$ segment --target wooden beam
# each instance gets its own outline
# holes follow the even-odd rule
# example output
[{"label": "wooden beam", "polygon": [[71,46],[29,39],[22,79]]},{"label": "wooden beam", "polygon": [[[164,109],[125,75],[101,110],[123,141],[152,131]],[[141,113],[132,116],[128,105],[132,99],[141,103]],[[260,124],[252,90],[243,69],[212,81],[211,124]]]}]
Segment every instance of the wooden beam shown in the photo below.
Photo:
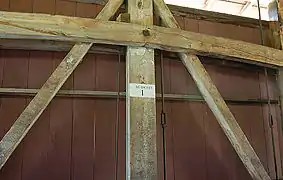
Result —
[{"label": "wooden beam", "polygon": [[[137,47],[127,46],[126,65],[126,127],[126,168],[127,180],[157,180],[157,154],[156,123],[155,75],[154,54],[154,49],[143,47]],[[128,2],[128,12],[130,15],[131,23],[147,26],[153,26],[153,4],[152,0],[132,0]],[[144,37],[146,38],[149,34],[144,31]]]},{"label": "wooden beam", "polygon": [[283,52],[272,48],[235,40],[228,39],[195,33],[174,28],[167,28],[155,26],[149,26],[116,22],[104,21],[81,18],[58,16],[39,14],[0,12],[0,38],[9,39],[26,39],[49,40],[79,42],[98,43],[124,45],[142,46],[176,52],[189,52],[201,55],[210,56],[232,60],[242,61],[253,64],[258,64],[272,66],[283,66]]},{"label": "wooden beam", "polygon": [[[55,70],[49,78],[45,83],[37,94],[21,114],[0,142],[0,169],[2,168],[18,145],[23,139],[33,125],[38,119],[48,105],[59,90],[81,61],[93,44],[91,43],[77,43],[71,50]],[[111,0],[97,16],[98,19],[107,20],[114,14],[123,2],[122,0]]]},{"label": "wooden beam", "polygon": [[[178,53],[183,63],[194,80],[197,86],[217,120],[229,140],[248,171],[253,179],[260,180],[271,180],[260,160],[250,144],[247,138],[242,130],[239,125],[212,81],[209,75],[200,61],[197,56],[184,53]],[[178,26],[173,16],[163,0],[154,0],[155,8],[164,23],[169,27],[173,28],[177,28]]]}]

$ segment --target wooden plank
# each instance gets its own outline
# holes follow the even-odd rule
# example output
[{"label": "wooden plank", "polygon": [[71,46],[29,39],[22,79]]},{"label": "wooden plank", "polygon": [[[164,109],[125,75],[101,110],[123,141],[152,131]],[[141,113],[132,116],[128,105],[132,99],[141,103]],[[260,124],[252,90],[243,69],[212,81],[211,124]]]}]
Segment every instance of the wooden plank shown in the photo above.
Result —
[{"label": "wooden plank", "polygon": [[[254,64],[266,64],[272,66],[283,66],[282,59],[283,55],[282,51],[267,47],[244,42],[206,35],[182,30],[175,28],[167,28],[155,26],[148,26],[116,22],[104,21],[80,18],[57,16],[38,14],[24,14],[20,13],[0,12],[0,38],[11,39],[27,39],[52,40],[78,42],[99,43],[123,45],[127,45],[142,46],[177,52],[189,52],[201,55],[213,56],[230,60],[236,60]],[[162,11],[162,15],[167,16]],[[179,27],[175,25],[171,27]]]},{"label": "wooden plank", "polygon": [[[3,80],[1,84],[5,87],[10,87],[27,88],[28,80],[29,58],[29,52],[25,51],[13,50],[8,51],[3,51],[2,56],[4,60],[3,68],[5,69],[3,73]],[[1,119],[0,124],[1,129],[0,132],[0,140],[4,136],[16,119],[19,114],[23,111],[27,104],[26,98],[9,98],[1,97],[0,118]],[[5,179],[22,180],[22,164],[23,160],[24,148],[23,144],[20,144],[16,150],[10,158],[10,161],[6,165],[0,172],[0,179]],[[13,76],[10,75],[13,74]]]},{"label": "wooden plank", "polygon": [[[92,45],[92,43],[77,43],[72,49],[52,74],[37,94],[23,112],[18,118],[3,138],[0,143],[0,169],[2,168],[13,152],[40,116],[56,94],[81,61]],[[108,20],[116,11],[120,6],[123,2],[121,0],[113,1],[109,2],[97,17],[99,19]]]},{"label": "wooden plank", "polygon": [[[49,106],[50,106],[50,137],[51,141],[48,155],[48,159],[49,163],[52,167],[49,166],[50,174],[48,175],[49,179],[54,179],[69,180],[73,174],[71,173],[72,167],[71,159],[72,151],[72,144],[73,122],[73,98],[54,98]],[[53,52],[53,71],[59,65],[66,55],[66,53],[61,53]],[[64,84],[61,89],[66,89],[70,90],[73,89],[73,73]]]},{"label": "wooden plank", "polygon": [[10,0],[3,0],[1,1],[0,2],[0,10],[3,11],[8,11],[9,9],[10,4],[9,6],[10,3]]},{"label": "wooden plank", "polygon": [[[184,53],[178,53],[183,63],[193,78],[200,91],[217,120],[219,124],[230,141],[232,145],[253,179],[263,180],[271,180],[260,160],[250,144],[247,138],[221,96],[213,82],[200,61],[197,56]],[[155,8],[165,24],[169,27],[174,28],[178,27],[178,26],[173,16],[163,0],[154,0]]]},{"label": "wooden plank", "polygon": [[[39,118],[37,122],[29,132],[25,138],[24,143],[22,166],[22,180],[37,180],[35,179],[49,180],[48,176],[50,173],[49,165],[46,157],[48,157],[50,147],[50,136],[49,132],[50,116],[50,109],[48,106],[44,111]],[[41,88],[44,83],[50,76],[53,71],[53,52],[44,52],[34,51],[29,53],[30,56],[28,64],[29,65],[28,72],[28,88]],[[33,97],[30,97],[26,99],[28,104]],[[21,113],[17,114],[18,117]],[[10,125],[8,129],[11,127]]]},{"label": "wooden plank", "polygon": [[[92,98],[86,99],[79,98],[73,100],[73,122],[72,145],[72,161],[71,159],[73,165],[72,172],[73,179],[84,179],[88,180],[95,179],[94,176],[96,173],[96,165],[94,164],[96,161],[95,150],[96,152],[96,147],[95,143],[97,138],[95,130],[96,126],[95,123],[97,116],[96,112],[95,102]],[[74,89],[86,90],[90,90],[95,89],[95,83],[96,79],[95,74],[95,60],[93,55],[88,54],[85,59],[77,69],[74,73]]]},{"label": "wooden plank", "polygon": [[33,0],[33,13],[42,13],[51,14],[55,14],[56,10],[56,0],[43,1],[41,0]]},{"label": "wooden plank", "polygon": [[[126,58],[126,180],[157,180],[157,154],[156,121],[155,87],[155,75],[154,54],[154,50],[146,47],[134,47],[128,46]],[[149,26],[153,24],[153,4],[152,0],[133,0],[128,2],[128,12],[131,17],[131,23]],[[140,95],[132,94],[135,90],[133,88],[136,84],[141,84],[146,85],[151,88],[151,92],[153,96],[143,96],[143,90],[139,90]]]},{"label": "wooden plank", "polygon": [[[116,126],[117,119],[116,99],[109,100],[101,99],[96,99],[96,126],[96,131],[95,171],[94,179],[118,179],[125,180],[119,172],[119,168],[123,172],[123,176],[125,177],[125,143],[123,146],[124,151],[120,151],[121,143],[116,148]],[[117,81],[118,55],[97,55],[95,65],[96,76],[95,80],[96,84],[96,90],[104,90],[117,91],[117,87],[118,82]],[[126,140],[125,135],[123,135],[124,137],[119,136],[118,143],[121,141],[125,142]],[[118,163],[124,161],[124,164],[121,166],[116,166],[116,158],[118,158]],[[119,119],[120,122],[125,121],[125,117],[124,119]],[[117,92],[116,93],[115,98],[117,98]],[[119,127],[119,131],[121,131],[121,127]],[[116,178],[116,170],[118,177]],[[120,133],[125,133],[125,130]],[[120,72],[125,75],[125,70],[124,73]],[[125,123],[123,128],[125,129]]]},{"label": "wooden plank", "polygon": [[33,12],[33,0],[10,0],[9,7],[9,11],[19,12],[23,12],[28,13]]}]

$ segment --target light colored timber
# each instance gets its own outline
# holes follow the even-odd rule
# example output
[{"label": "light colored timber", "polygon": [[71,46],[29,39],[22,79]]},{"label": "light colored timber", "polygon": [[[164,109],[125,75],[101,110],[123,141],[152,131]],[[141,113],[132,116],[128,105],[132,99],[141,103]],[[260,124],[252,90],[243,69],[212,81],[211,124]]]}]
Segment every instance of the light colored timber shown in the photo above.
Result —
[{"label": "light colored timber", "polygon": [[[258,180],[270,180],[270,178],[261,162],[238,123],[226,104],[216,87],[212,81],[209,75],[200,61],[197,56],[186,53],[178,53],[183,63],[194,80],[199,90],[213,113],[218,121],[218,122],[240,158],[253,179]],[[178,27],[178,24],[173,20],[174,18],[170,11],[166,5],[163,0],[154,0],[155,7],[164,24],[169,27],[174,28]]]},{"label": "light colored timber", "polygon": [[[143,90],[139,90],[141,97],[134,96],[132,95],[133,87],[133,83],[138,84],[142,84],[155,86],[155,74],[154,53],[154,49],[146,47],[138,47],[128,46],[126,56],[126,131],[126,180],[157,180],[157,154],[156,123],[156,110],[155,87],[152,91],[155,97],[148,97],[143,95]],[[153,26],[153,4],[152,0],[130,0],[128,3],[128,12],[130,16],[130,23],[146,26]],[[149,35],[144,31],[143,36],[145,37]]]},{"label": "light colored timber", "polygon": [[[36,95],[28,105],[9,130],[0,142],[0,169],[2,168],[18,145],[23,139],[33,125],[38,119],[48,105],[59,90],[81,61],[93,44],[91,43],[79,43],[75,44],[71,50],[55,70]],[[111,0],[98,15],[96,18],[106,20],[110,19],[120,6],[124,2],[121,0]]]},{"label": "light colored timber", "polygon": [[[242,61],[248,63],[269,66],[283,66],[283,52],[272,48],[244,42],[185,31],[175,28],[167,28],[148,25],[148,26],[143,25],[96,20],[72,17],[57,16],[38,14],[0,12],[0,38],[9,39],[28,39],[49,40],[64,41],[98,43],[122,45],[142,46],[176,52],[189,52],[199,55],[212,56],[229,60],[233,60]],[[144,35],[143,31],[147,31],[148,36]],[[163,11],[160,14],[166,16]]]}]

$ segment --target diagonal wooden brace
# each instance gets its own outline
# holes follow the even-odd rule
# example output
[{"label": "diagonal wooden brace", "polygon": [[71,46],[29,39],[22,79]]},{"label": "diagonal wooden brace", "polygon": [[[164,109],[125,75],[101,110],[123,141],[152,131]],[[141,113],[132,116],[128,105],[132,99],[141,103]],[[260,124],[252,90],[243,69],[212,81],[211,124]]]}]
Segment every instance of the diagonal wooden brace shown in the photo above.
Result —
[{"label": "diagonal wooden brace", "polygon": [[[3,138],[0,143],[0,169],[2,168],[13,152],[45,109],[54,97],[59,90],[81,61],[93,44],[94,43],[77,43],[62,61],[56,69],[42,87],[37,94],[25,109],[15,122],[10,129]],[[123,2],[123,0],[110,0],[105,6],[95,19],[104,20],[109,20],[116,12]]]},{"label": "diagonal wooden brace", "polygon": [[[270,178],[266,171],[259,158],[250,144],[247,138],[237,122],[235,118],[224,101],[216,87],[213,83],[209,75],[200,61],[197,56],[184,53],[177,53],[194,80],[197,86],[217,120],[229,140],[248,171],[253,179],[260,180],[270,180]],[[161,18],[163,22],[167,26],[173,28],[179,28],[179,25],[163,0],[154,0],[155,9]]]}]

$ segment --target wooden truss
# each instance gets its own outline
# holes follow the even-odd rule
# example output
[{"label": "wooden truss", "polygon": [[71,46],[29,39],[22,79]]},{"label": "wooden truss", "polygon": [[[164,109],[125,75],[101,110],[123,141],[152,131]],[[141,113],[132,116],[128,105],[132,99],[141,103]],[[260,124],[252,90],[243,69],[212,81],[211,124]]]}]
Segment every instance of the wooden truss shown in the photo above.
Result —
[{"label": "wooden truss", "polygon": [[[127,180],[136,179],[151,180],[157,178],[156,131],[155,97],[140,98],[131,95],[130,86],[135,83],[155,85],[154,74],[154,48],[168,51],[177,52],[184,65],[193,78],[197,86],[227,137],[253,179],[266,180],[270,179],[260,160],[212,81],[202,64],[196,55],[203,55],[216,57],[276,68],[283,66],[283,51],[248,43],[189,32],[180,30],[178,24],[163,0],[134,0],[128,1],[128,12],[131,18],[131,23],[127,23],[108,21],[116,12],[122,4],[124,0],[110,0],[99,14],[95,20],[82,18],[36,14],[29,14],[5,12],[0,12],[0,37],[4,39],[16,39],[68,41],[77,43],[71,50],[52,74],[34,98],[18,118],[4,137],[0,143],[0,168],[2,168],[13,152],[68,78],[73,72],[94,43],[112,44],[128,46],[127,51],[127,156],[126,164],[127,168]],[[167,27],[153,26],[153,4],[157,13]],[[25,47],[18,40],[13,46]]]}]

